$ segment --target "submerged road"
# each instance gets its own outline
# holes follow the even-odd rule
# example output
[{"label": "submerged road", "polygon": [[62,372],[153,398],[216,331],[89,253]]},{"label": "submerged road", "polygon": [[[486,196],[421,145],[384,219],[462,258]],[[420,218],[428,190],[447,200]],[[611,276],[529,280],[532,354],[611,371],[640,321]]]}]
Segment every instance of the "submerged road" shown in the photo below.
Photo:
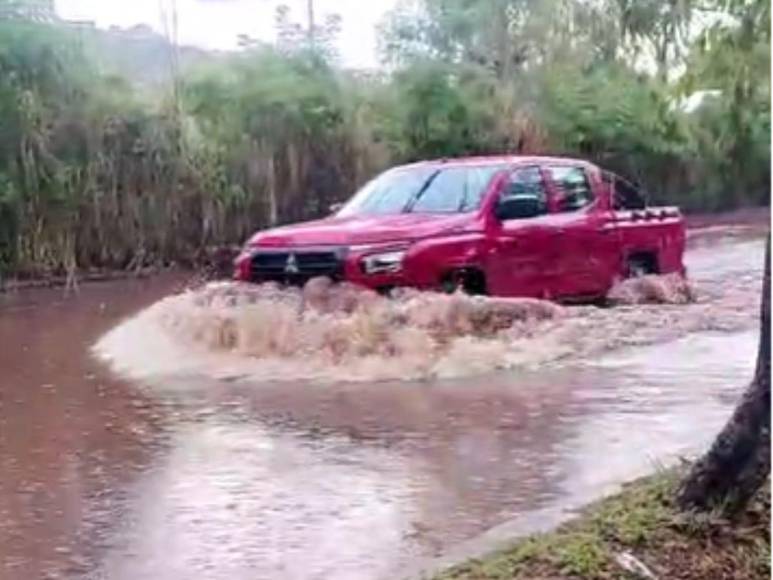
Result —
[{"label": "submerged road", "polygon": [[[572,335],[573,349],[589,355],[541,365],[479,373],[472,377],[397,381],[260,381],[248,376],[201,376],[179,361],[182,372],[149,373],[140,380],[118,374],[92,354],[93,343],[122,320],[180,287],[181,280],[170,277],[86,285],[78,296],[64,299],[60,290],[34,290],[0,297],[0,580],[47,578],[196,580],[323,579],[377,580],[398,577],[427,559],[451,552],[486,531],[503,525],[508,534],[539,527],[549,514],[563,513],[665,463],[698,452],[721,426],[752,372],[756,345],[755,319],[764,248],[763,233],[752,228],[722,228],[691,235],[687,264],[696,288],[707,301],[699,307],[667,306],[670,324],[690,319],[672,336],[655,324],[642,343],[627,343],[624,335],[597,350],[583,344],[626,328],[593,329],[593,324],[608,324],[611,316],[583,318],[583,333]],[[626,307],[619,316],[636,316],[635,307]]]}]

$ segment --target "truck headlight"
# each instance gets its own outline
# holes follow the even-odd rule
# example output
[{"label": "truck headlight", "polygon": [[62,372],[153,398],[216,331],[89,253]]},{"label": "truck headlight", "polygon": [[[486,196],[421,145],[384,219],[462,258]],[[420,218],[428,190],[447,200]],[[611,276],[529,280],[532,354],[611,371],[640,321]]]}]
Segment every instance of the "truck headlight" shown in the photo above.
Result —
[{"label": "truck headlight", "polygon": [[363,270],[366,274],[395,273],[402,270],[402,264],[406,251],[391,251],[382,253],[369,255],[364,257],[361,262]]}]

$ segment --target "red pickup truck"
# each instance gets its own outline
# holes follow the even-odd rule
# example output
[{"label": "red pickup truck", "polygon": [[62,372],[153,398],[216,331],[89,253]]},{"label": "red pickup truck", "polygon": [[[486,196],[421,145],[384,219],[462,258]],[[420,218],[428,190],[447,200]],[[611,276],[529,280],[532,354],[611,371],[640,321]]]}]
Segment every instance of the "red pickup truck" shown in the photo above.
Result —
[{"label": "red pickup truck", "polygon": [[684,273],[685,224],[676,207],[648,207],[641,193],[626,181],[587,162],[567,158],[506,156],[427,161],[390,169],[369,182],[331,217],[259,232],[250,239],[235,262],[235,278],[244,281],[301,284],[313,277],[326,276],[381,290],[402,286],[451,291],[456,289],[499,296],[525,296],[564,300],[602,298],[620,278],[645,273]]}]

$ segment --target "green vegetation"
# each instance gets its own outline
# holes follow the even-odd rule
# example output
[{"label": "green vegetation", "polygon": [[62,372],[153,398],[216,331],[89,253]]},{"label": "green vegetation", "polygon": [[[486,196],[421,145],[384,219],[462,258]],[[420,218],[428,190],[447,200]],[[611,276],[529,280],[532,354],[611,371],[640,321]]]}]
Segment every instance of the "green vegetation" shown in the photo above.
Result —
[{"label": "green vegetation", "polygon": [[766,486],[732,525],[717,514],[683,514],[674,505],[675,490],[682,472],[678,470],[666,472],[629,484],[622,492],[587,508],[580,517],[551,533],[530,537],[503,551],[480,560],[472,560],[440,574],[435,580],[499,580],[545,578],[576,578],[604,580],[636,577],[625,570],[617,560],[620,554],[631,554],[659,578],[703,579],[707,578],[752,579],[768,578],[770,574],[770,485]]},{"label": "green vegetation", "polygon": [[[420,158],[485,153],[556,153],[586,157],[643,184],[655,200],[680,204],[690,210],[717,210],[769,203],[770,5],[763,0],[543,0],[427,0],[398,4],[379,31],[386,71],[371,74],[347,70],[339,64],[334,41],[340,23],[334,18],[310,32],[294,22],[287,8],[278,10],[276,45],[242,39],[243,51],[227,55],[185,50],[150,32],[108,33],[60,22],[46,0],[0,0],[0,275],[51,275],[91,268],[127,269],[197,259],[207,247],[239,243],[254,228],[323,215],[331,203],[343,200],[374,173],[391,164]],[[682,101],[698,92],[709,95],[699,107],[685,111]]]}]

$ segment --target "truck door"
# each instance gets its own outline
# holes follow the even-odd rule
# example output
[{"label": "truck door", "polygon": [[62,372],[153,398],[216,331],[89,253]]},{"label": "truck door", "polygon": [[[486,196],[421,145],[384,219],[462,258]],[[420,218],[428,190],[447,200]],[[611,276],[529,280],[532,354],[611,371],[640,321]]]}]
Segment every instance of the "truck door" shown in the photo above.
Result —
[{"label": "truck door", "polygon": [[487,230],[487,249],[484,266],[488,288],[493,295],[504,296],[551,297],[554,274],[553,261],[555,229],[551,222],[553,216],[548,211],[548,190],[539,166],[523,166],[509,170],[495,201]]},{"label": "truck door", "polygon": [[613,216],[601,191],[603,184],[592,181],[582,166],[554,164],[543,167],[551,197],[551,209],[556,230],[555,283],[556,295],[563,297],[601,295],[608,291],[618,271],[620,255],[616,229],[613,223]]}]

